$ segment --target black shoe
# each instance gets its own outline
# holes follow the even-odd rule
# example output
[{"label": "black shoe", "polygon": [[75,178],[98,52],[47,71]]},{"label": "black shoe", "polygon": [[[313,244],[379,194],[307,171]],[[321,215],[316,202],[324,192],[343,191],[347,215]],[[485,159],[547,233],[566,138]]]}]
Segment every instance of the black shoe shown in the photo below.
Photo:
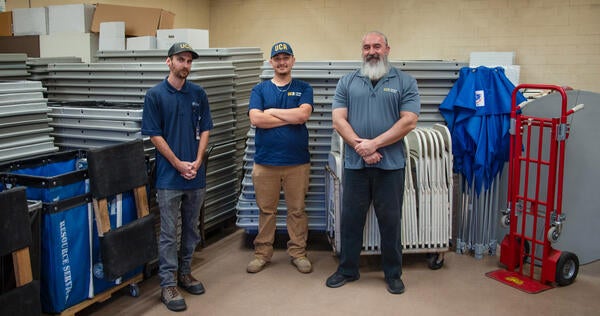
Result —
[{"label": "black shoe", "polygon": [[388,293],[389,292],[392,294],[401,294],[405,291],[405,287],[402,280],[399,278],[397,279],[386,279]]},{"label": "black shoe", "polygon": [[198,295],[202,294],[206,291],[205,290],[202,283],[196,279],[190,274],[184,274],[186,275],[181,275],[178,281],[178,285],[183,289],[190,293],[191,294]]},{"label": "black shoe", "polygon": [[326,281],[326,286],[331,288],[335,288],[343,286],[346,282],[351,282],[359,279],[359,276],[347,276],[342,274],[338,272],[335,272],[334,274],[329,277]]}]

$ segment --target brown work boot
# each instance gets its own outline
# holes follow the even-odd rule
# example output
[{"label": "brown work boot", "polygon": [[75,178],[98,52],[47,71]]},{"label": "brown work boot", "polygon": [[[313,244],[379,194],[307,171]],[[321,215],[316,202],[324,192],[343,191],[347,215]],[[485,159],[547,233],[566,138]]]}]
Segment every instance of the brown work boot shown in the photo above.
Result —
[{"label": "brown work boot", "polygon": [[175,286],[170,286],[162,288],[161,293],[161,300],[166,306],[169,310],[174,311],[184,311],[187,307],[184,299],[179,292]]},{"label": "brown work boot", "polygon": [[194,278],[195,277],[191,274],[184,274],[179,276],[178,281],[178,285],[185,290],[191,294],[198,295],[202,294],[206,291],[205,290],[202,283],[198,280]]},{"label": "brown work boot", "polygon": [[308,258],[304,256],[302,257],[294,258],[292,261],[293,265],[297,268],[299,272],[304,273],[308,273],[312,272],[312,265]]},{"label": "brown work boot", "polygon": [[247,264],[247,272],[250,273],[256,273],[260,271],[264,268],[267,263],[268,262],[264,260],[259,258],[255,258]]}]

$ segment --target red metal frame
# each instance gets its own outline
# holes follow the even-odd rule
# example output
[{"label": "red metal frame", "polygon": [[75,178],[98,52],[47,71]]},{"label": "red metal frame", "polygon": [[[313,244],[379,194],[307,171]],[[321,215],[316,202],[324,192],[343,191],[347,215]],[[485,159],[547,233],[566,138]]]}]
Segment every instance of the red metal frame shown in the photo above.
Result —
[{"label": "red metal frame", "polygon": [[[510,217],[510,230],[502,242],[500,261],[507,266],[507,271],[515,271],[519,274],[532,280],[538,280],[543,284],[552,284],[556,277],[556,266],[561,252],[552,248],[551,243],[547,236],[555,220],[561,216],[565,150],[565,142],[568,137],[567,117],[575,112],[567,109],[567,95],[562,87],[553,85],[533,84],[521,84],[514,89],[512,95],[511,128],[508,186],[508,205]],[[561,117],[545,118],[528,116],[521,113],[521,107],[515,103],[517,94],[521,89],[541,89],[558,91],[562,97]],[[538,279],[534,275],[536,266],[541,266]],[[543,235],[538,229],[543,219]],[[547,179],[540,179],[543,172],[547,173]],[[528,269],[523,267],[526,262],[530,263]],[[548,185],[543,189],[543,180]],[[543,254],[538,254],[540,247]],[[550,141],[545,146],[544,141]],[[531,189],[530,184],[536,184]]]}]

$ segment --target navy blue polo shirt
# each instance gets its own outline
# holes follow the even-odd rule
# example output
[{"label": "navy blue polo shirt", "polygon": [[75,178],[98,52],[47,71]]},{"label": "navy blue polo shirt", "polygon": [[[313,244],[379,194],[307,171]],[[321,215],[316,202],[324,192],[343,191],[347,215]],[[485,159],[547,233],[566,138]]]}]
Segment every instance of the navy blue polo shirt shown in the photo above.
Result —
[{"label": "navy blue polo shirt", "polygon": [[[310,162],[310,155],[308,145],[309,132],[305,124],[288,124],[278,127],[265,129],[257,127],[255,137],[255,148],[254,161],[259,164],[277,166],[287,166],[303,164]],[[301,80],[293,79],[287,88],[279,88],[269,80],[261,82],[252,89],[249,104],[249,110],[256,109],[263,111],[270,108],[280,108],[285,109],[296,108],[305,103],[313,106],[313,89],[309,84]]]},{"label": "navy blue polo shirt", "polygon": [[[176,156],[183,161],[194,161],[197,157],[199,142],[196,138],[196,128],[201,132],[211,130],[213,126],[207,95],[201,87],[186,80],[181,90],[177,90],[165,80],[147,91],[145,96],[141,131],[143,135],[154,136],[162,136]],[[201,167],[196,178],[191,180],[184,179],[165,157],[160,154],[157,149],[156,154],[156,189],[163,189],[186,190],[203,188],[206,184],[204,163]]]},{"label": "navy blue polo shirt", "polygon": [[[391,128],[400,118],[400,111],[409,111],[419,115],[421,106],[416,80],[410,75],[392,67],[388,73],[378,81],[374,88],[370,79],[360,74],[360,69],[341,78],[338,83],[332,105],[332,109],[341,108],[348,108],[348,122],[359,137],[367,139],[373,139]],[[367,167],[373,167],[388,170],[403,169],[405,165],[405,158],[402,140],[378,150],[384,158],[379,162],[371,165],[366,165],[363,159],[349,145],[345,143],[345,168],[352,169],[361,169]]]}]

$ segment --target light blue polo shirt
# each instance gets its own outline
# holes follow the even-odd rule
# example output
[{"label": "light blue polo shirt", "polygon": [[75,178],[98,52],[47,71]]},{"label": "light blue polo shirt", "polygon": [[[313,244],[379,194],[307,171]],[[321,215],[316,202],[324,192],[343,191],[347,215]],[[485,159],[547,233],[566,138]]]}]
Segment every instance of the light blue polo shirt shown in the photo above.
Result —
[{"label": "light blue polo shirt", "polygon": [[[392,67],[388,73],[378,81],[374,88],[371,83],[370,79],[360,74],[360,69],[341,78],[338,82],[331,109],[348,108],[348,121],[359,137],[369,139],[373,139],[388,130],[399,120],[401,111],[409,111],[419,115],[421,106],[416,80],[410,75]],[[394,170],[404,168],[405,164],[405,158],[402,140],[377,150],[384,156],[382,160],[375,164],[367,165],[362,158],[349,145],[345,143],[345,168],[352,169],[361,169],[367,167],[373,167],[388,170]]]}]

